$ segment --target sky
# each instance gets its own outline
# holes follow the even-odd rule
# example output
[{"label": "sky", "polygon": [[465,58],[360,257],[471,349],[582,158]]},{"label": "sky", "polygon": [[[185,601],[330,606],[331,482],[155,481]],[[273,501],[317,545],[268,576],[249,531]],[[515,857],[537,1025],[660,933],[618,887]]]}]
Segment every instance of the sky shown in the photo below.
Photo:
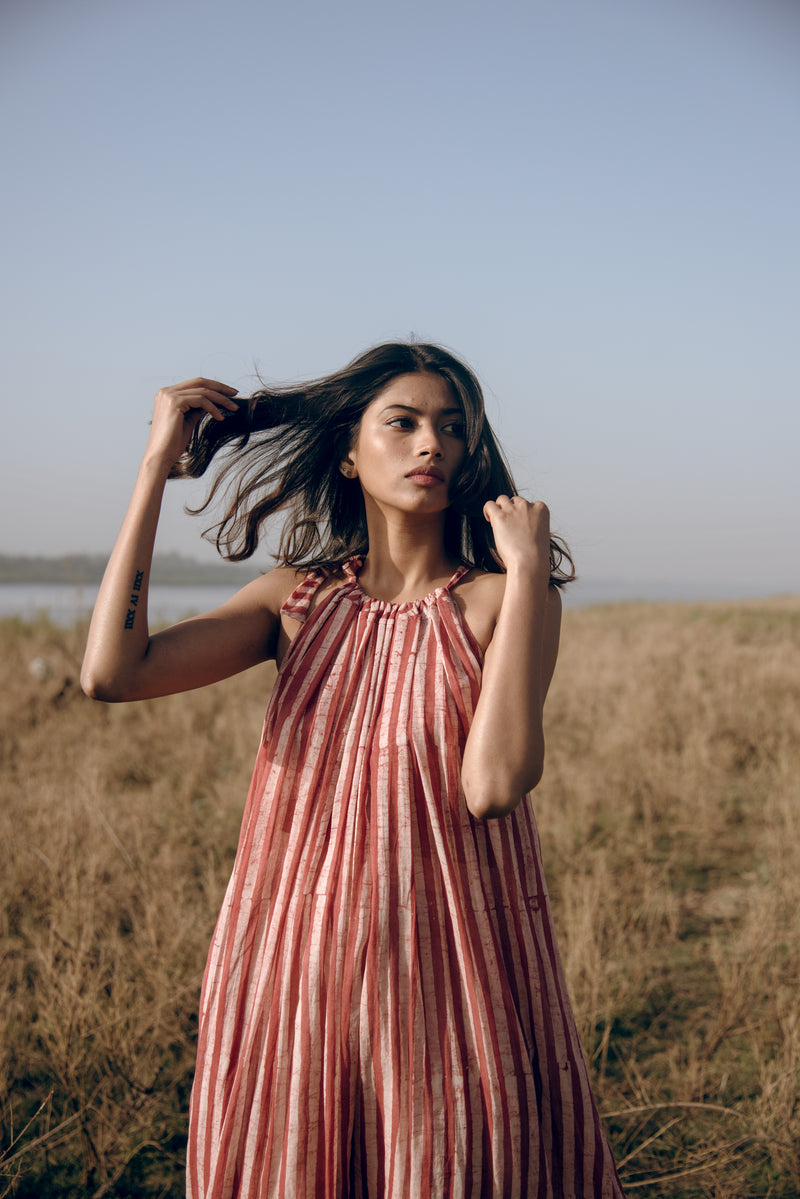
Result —
[{"label": "sky", "polygon": [[[248,392],[264,380],[295,381],[335,370],[372,343],[411,336],[446,344],[474,367],[485,389],[488,413],[524,495],[544,499],[576,559],[584,592],[693,597],[800,592],[798,348],[800,344],[800,7],[792,0],[419,0],[390,4],[375,0],[225,0],[5,0],[0,8],[1,317],[4,436],[0,448],[1,553],[56,554],[110,551],[147,437],[152,398],[161,385],[204,374]],[[202,496],[202,484],[173,483],[165,500],[157,548],[210,560],[200,521],[182,510]]]}]

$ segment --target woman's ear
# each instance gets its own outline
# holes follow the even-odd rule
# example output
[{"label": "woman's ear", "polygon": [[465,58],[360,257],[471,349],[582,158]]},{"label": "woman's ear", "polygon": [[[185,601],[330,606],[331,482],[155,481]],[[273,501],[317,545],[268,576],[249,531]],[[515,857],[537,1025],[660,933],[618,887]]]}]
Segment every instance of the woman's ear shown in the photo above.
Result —
[{"label": "woman's ear", "polygon": [[356,478],[357,474],[357,470],[353,462],[348,457],[340,463],[339,469],[345,478],[352,479]]}]

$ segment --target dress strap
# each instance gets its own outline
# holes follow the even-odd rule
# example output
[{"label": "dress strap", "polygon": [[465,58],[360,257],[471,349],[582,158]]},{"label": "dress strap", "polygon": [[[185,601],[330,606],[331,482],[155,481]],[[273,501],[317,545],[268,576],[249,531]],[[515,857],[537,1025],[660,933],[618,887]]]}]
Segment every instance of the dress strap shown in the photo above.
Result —
[{"label": "dress strap", "polygon": [[449,591],[468,573],[473,569],[473,567],[462,563],[457,569],[451,578],[445,586],[444,590]]},{"label": "dress strap", "polygon": [[315,568],[301,580],[284,602],[280,609],[281,615],[286,615],[299,622],[304,622],[308,614],[309,607],[314,595],[327,576],[327,572]]},{"label": "dress strap", "polygon": [[357,582],[357,574],[363,565],[364,559],[361,555],[357,555],[348,559],[342,563],[342,570],[348,582],[353,583]]}]

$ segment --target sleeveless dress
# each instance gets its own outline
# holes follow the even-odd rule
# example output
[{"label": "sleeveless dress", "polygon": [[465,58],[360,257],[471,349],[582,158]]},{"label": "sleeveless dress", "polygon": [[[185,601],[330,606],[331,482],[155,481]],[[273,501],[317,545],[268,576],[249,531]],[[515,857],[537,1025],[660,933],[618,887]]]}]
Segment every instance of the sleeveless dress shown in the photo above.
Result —
[{"label": "sleeveless dress", "polygon": [[480,822],[470,816],[460,786],[460,760],[480,689],[482,655],[451,593],[467,568],[422,600],[396,604],[367,597],[357,581],[360,558],[345,565],[346,581],[308,611],[325,572],[311,572],[292,593],[281,611],[302,624],[281,666],[269,703],[230,882],[212,942],[202,988],[197,1069],[191,1105],[187,1174],[189,1199],[401,1199],[541,1199],[616,1198],[623,1194],[595,1104],[565,987],[546,891],[533,812],[528,798],[507,818]]}]

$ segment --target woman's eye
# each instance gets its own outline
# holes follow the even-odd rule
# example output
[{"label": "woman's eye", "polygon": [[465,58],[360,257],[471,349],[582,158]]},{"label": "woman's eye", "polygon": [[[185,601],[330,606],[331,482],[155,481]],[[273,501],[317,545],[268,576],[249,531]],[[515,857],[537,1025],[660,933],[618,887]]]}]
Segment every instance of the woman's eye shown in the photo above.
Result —
[{"label": "woman's eye", "polygon": [[[413,429],[415,426],[414,418],[407,416],[396,416],[389,418],[386,422],[387,426],[399,429],[405,431]],[[465,427],[462,421],[450,421],[440,427],[442,433],[462,439],[465,437]]]}]

